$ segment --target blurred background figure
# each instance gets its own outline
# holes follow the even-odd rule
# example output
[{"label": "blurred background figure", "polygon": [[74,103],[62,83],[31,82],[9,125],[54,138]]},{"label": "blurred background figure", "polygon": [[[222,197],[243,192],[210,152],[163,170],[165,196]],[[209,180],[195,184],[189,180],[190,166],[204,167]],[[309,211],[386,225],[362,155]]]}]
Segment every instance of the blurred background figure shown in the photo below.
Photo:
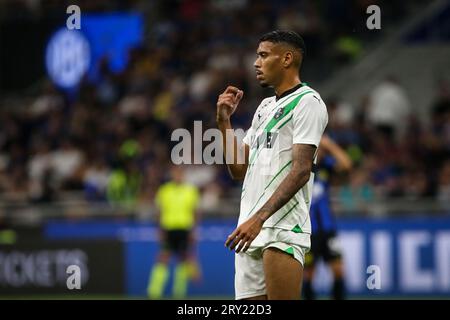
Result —
[{"label": "blurred background figure", "polygon": [[197,208],[199,204],[199,191],[195,186],[185,183],[184,176],[184,170],[182,166],[173,165],[170,170],[171,180],[162,185],[158,190],[156,195],[155,202],[158,208],[159,216],[160,238],[161,248],[155,263],[151,271],[148,288],[148,295],[150,299],[158,299],[162,298],[165,286],[169,277],[169,266],[170,258],[174,255],[178,260],[174,274],[172,294],[175,299],[185,298],[189,279],[199,280],[200,274],[200,270],[196,260],[195,244],[195,228],[198,223],[198,213]]},{"label": "blurred background figure", "polygon": [[375,129],[384,135],[386,139],[398,138],[405,131],[407,122],[411,112],[411,106],[404,88],[400,85],[395,77],[389,76],[375,87],[369,94],[368,120],[371,125],[375,127]]},{"label": "blurred background figure", "polygon": [[139,154],[139,146],[137,142],[133,140],[126,140],[121,146],[119,152],[119,159],[120,161],[116,169],[112,171],[109,177],[107,185],[107,198],[111,204],[129,212],[134,212],[137,208],[142,180],[142,174],[137,164],[137,158]]},{"label": "blurred background figure", "polygon": [[307,254],[305,258],[303,293],[306,300],[312,300],[317,299],[313,285],[313,281],[316,264],[322,259],[332,271],[333,277],[333,281],[331,293],[331,297],[336,300],[341,300],[345,298],[344,269],[342,256],[342,252],[338,238],[338,232],[335,219],[336,219],[330,204],[330,191],[329,182],[331,174],[347,172],[352,169],[352,161],[345,151],[334,142],[326,135],[324,135],[319,146],[318,165],[317,171],[315,176],[310,213],[312,229],[311,244],[311,249]]},{"label": "blurred background figure", "polygon": [[4,225],[2,220],[0,218],[0,245],[5,244],[6,244],[10,245],[15,243],[17,239],[17,236],[15,231],[11,229],[7,229],[9,228],[5,225]]}]

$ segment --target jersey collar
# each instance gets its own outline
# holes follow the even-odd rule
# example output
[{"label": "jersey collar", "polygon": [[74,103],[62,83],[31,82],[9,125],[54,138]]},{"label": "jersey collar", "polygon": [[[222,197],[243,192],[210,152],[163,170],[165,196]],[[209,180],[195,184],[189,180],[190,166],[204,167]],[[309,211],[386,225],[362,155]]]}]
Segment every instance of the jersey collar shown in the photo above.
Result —
[{"label": "jersey collar", "polygon": [[308,84],[301,82],[303,83],[300,83],[294,87],[283,92],[280,96],[276,96],[276,101],[277,101],[282,98],[294,92],[300,88]]}]

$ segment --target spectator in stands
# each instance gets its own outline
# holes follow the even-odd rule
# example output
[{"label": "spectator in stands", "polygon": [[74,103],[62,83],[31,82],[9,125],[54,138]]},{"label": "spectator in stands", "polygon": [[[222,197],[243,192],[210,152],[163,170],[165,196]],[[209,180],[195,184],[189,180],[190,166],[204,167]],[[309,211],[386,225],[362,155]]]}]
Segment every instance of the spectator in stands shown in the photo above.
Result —
[{"label": "spectator in stands", "polygon": [[441,204],[443,208],[446,212],[450,212],[450,204],[449,206],[450,200],[450,160],[447,160],[442,167],[439,173],[439,179],[437,191],[437,198],[440,204]]},{"label": "spectator in stands", "polygon": [[[210,108],[218,88],[225,86],[228,78],[238,79],[237,85],[246,92],[246,97],[238,111],[237,127],[247,128],[251,119],[248,115],[260,98],[260,89],[254,85],[252,64],[255,53],[251,44],[256,35],[275,27],[296,29],[305,36],[311,50],[306,59],[314,72],[305,71],[305,76],[313,82],[328,78],[331,72],[341,67],[340,61],[332,59],[332,50],[326,50],[329,44],[338,44],[338,50],[345,61],[359,56],[368,33],[360,18],[366,19],[367,0],[347,1],[325,0],[320,4],[290,1],[125,1],[102,0],[98,1],[83,1],[83,12],[105,12],[117,9],[147,8],[143,15],[152,25],[143,46],[132,50],[126,71],[116,74],[109,69],[107,56],[100,62],[99,83],[91,83],[84,79],[79,93],[70,99],[46,80],[28,90],[18,105],[0,109],[0,197],[3,202],[31,201],[38,199],[54,200],[65,191],[83,191],[87,200],[120,202],[128,194],[141,200],[152,198],[162,182],[170,160],[170,133],[177,128],[190,128],[194,120],[202,120],[204,131],[214,119],[214,111]],[[353,113],[354,107],[341,100],[327,101],[330,111],[329,133],[342,146],[362,169],[357,169],[349,186],[333,180],[331,185],[341,187],[345,207],[351,210],[373,198],[375,191],[382,196],[408,195],[415,198],[434,196],[445,200],[446,183],[441,181],[450,150],[449,90],[445,82],[441,82],[438,97],[432,106],[430,127],[410,118],[409,102],[401,86],[390,80],[381,82],[362,103],[368,106]],[[0,22],[31,19],[44,24],[61,14],[67,7],[64,1],[0,1]],[[212,209],[220,197],[233,196],[234,183],[222,168],[201,168],[201,175],[189,174],[208,192],[205,203]],[[117,147],[127,140],[138,140],[141,153],[133,160],[129,159],[130,170],[140,175],[139,191],[134,187],[127,191],[124,167],[118,165]],[[393,12],[406,1],[383,2],[383,27],[388,25],[389,16],[399,19]],[[378,134],[376,130],[397,136],[398,140],[388,139]],[[426,168],[426,182],[422,178],[422,168]],[[401,135],[403,123],[410,127]],[[372,34],[382,35],[388,27]],[[364,33],[357,29],[358,24],[364,27]],[[101,154],[103,159],[97,159],[94,154]],[[368,114],[367,126],[363,117]],[[54,195],[47,195],[52,187]]]},{"label": "spectator in stands", "polygon": [[118,167],[112,171],[108,179],[107,192],[108,201],[112,204],[119,207],[119,208],[127,211],[127,213],[134,212],[137,208],[142,180],[142,176],[136,161],[139,151],[139,146],[137,142],[133,140],[127,140],[121,145],[119,153],[119,159],[120,163]]},{"label": "spectator in stands", "polygon": [[384,134],[387,139],[398,138],[403,133],[404,125],[411,111],[411,107],[406,93],[404,89],[392,75],[380,83],[371,91],[369,99],[368,116],[369,123],[373,126],[380,132]]}]

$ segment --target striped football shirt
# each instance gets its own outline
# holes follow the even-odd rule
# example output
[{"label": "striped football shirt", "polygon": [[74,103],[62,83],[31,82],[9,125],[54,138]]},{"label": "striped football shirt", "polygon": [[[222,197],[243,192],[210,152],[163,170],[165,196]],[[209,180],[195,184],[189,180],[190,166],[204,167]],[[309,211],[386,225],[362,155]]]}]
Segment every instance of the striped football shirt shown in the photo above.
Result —
[{"label": "striped football shirt", "polygon": [[[249,157],[249,162],[242,189],[239,220],[238,224],[242,223],[259,210],[271,196],[289,172],[292,165],[292,144],[309,144],[318,146],[328,121],[328,116],[326,106],[318,93],[306,84],[302,83],[278,98],[274,96],[264,99],[256,110],[252,123],[243,140],[250,148]],[[311,233],[311,225],[309,214],[314,176],[314,172],[311,172],[309,181],[281,208],[276,212],[264,223],[264,227],[273,227],[291,230],[295,232]],[[314,164],[317,159],[315,155]]]}]

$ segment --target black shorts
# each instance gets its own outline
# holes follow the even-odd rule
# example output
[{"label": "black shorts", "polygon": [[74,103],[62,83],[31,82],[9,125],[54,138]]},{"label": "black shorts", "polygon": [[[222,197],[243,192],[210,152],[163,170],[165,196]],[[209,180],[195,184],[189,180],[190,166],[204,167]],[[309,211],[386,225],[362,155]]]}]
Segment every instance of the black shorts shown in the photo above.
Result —
[{"label": "black shorts", "polygon": [[189,245],[189,235],[191,231],[184,229],[178,230],[163,230],[165,233],[165,240],[163,244],[163,249],[178,254],[183,254],[187,253]]},{"label": "black shorts", "polygon": [[341,249],[337,237],[335,230],[330,232],[323,232],[313,233],[311,236],[311,249],[307,254],[305,260],[305,266],[307,267],[316,264],[321,258],[326,264],[342,257]]}]

